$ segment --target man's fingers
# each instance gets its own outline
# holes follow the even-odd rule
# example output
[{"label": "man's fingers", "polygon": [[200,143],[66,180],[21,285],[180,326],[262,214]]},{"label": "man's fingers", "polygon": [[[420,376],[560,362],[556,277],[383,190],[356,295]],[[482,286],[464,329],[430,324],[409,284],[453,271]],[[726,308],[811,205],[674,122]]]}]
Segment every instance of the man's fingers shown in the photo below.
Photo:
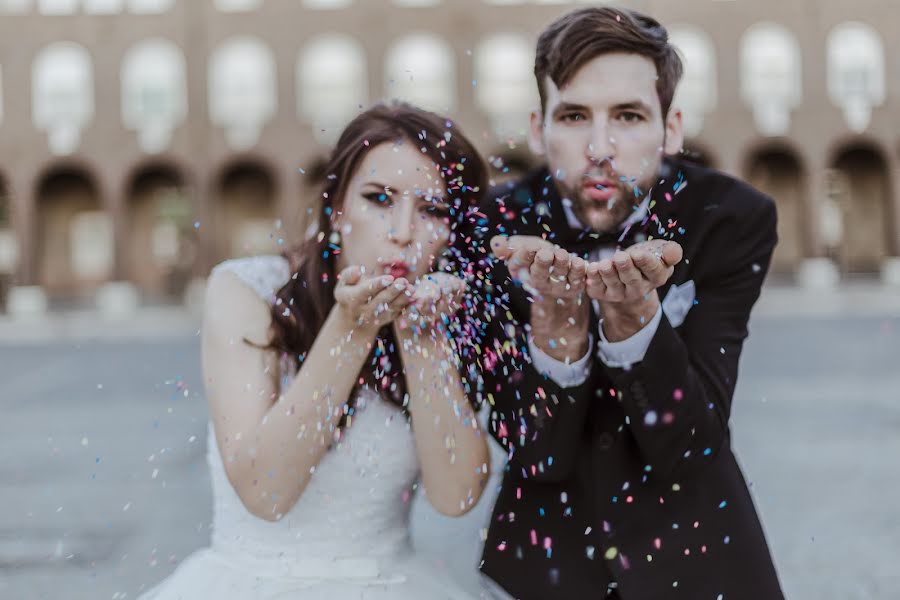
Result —
[{"label": "man's fingers", "polygon": [[620,278],[614,263],[609,259],[604,259],[599,262],[598,266],[600,277],[607,288],[608,299],[614,301],[621,301],[624,297],[624,285]]},{"label": "man's fingers", "polygon": [[570,268],[568,274],[568,278],[571,285],[582,281],[586,275],[586,268],[587,264],[585,260],[577,256],[572,258]]},{"label": "man's fingers", "polygon": [[586,289],[589,297],[596,299],[605,299],[607,288],[600,274],[598,263],[591,263],[586,266]]},{"label": "man's fingers", "polygon": [[509,238],[506,236],[502,236],[498,235],[493,237],[490,242],[491,252],[498,258],[502,260],[507,260],[512,252],[509,246]]},{"label": "man's fingers", "polygon": [[571,264],[571,258],[568,252],[561,248],[557,248],[554,252],[554,258],[552,272],[553,278],[565,278],[568,274]]},{"label": "man's fingers", "polygon": [[670,267],[673,267],[679,263],[683,257],[683,249],[679,243],[671,241],[667,241],[663,246],[661,252],[661,257],[665,264]]},{"label": "man's fingers", "polygon": [[612,259],[621,282],[627,286],[634,286],[642,282],[643,276],[641,272],[636,266],[632,259],[631,255],[627,252],[621,251],[617,251]]},{"label": "man's fingers", "polygon": [[546,280],[550,275],[550,270],[554,262],[554,253],[552,249],[548,248],[542,248],[536,253],[530,269],[533,283]]},{"label": "man's fingers", "polygon": [[550,243],[537,236],[495,236],[491,241],[491,249],[495,256],[510,263],[510,268],[530,268],[535,256],[540,249],[547,247],[551,247]]}]

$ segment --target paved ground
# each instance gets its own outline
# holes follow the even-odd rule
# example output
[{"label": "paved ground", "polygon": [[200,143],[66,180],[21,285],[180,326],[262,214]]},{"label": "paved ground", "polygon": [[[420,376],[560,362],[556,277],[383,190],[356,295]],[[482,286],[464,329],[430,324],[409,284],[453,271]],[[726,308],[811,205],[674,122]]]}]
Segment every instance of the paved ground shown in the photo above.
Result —
[{"label": "paved ground", "polygon": [[[198,345],[189,320],[136,333],[154,339],[131,340],[94,325],[69,326],[71,334],[54,343],[38,335],[3,335],[0,351],[0,599],[134,599],[142,589],[167,575],[186,554],[207,542],[210,513],[209,483],[204,461],[206,411],[200,391]],[[775,297],[756,317],[743,361],[733,417],[735,447],[756,496],[788,597],[800,600],[894,600],[900,596],[900,576],[895,566],[900,555],[900,357],[900,310],[859,310],[856,316],[840,316],[846,305],[801,317],[795,299],[774,310]],[[415,509],[415,537],[419,547],[471,585],[489,500],[459,522],[438,517],[419,501]],[[115,340],[77,341],[100,329]]]}]

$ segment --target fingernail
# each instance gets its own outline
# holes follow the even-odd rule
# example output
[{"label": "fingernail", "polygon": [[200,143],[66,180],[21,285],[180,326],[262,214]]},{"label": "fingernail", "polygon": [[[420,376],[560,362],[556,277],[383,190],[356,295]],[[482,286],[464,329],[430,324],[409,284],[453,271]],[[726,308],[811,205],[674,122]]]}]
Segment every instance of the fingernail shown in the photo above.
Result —
[{"label": "fingernail", "polygon": [[388,285],[392,283],[394,281],[394,277],[393,276],[387,275],[382,278],[382,282],[384,285]]}]

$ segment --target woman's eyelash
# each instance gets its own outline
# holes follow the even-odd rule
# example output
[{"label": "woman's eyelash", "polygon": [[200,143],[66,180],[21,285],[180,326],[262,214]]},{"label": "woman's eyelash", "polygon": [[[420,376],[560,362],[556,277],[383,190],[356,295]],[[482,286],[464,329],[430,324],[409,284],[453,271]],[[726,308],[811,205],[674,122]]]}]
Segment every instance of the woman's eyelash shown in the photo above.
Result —
[{"label": "woman's eyelash", "polygon": [[424,204],[423,207],[426,213],[431,214],[442,216],[448,216],[450,211],[447,207],[439,205],[433,204]]},{"label": "woman's eyelash", "polygon": [[383,192],[370,192],[363,195],[366,199],[375,204],[380,205],[384,205],[389,204],[390,200],[389,196]]}]

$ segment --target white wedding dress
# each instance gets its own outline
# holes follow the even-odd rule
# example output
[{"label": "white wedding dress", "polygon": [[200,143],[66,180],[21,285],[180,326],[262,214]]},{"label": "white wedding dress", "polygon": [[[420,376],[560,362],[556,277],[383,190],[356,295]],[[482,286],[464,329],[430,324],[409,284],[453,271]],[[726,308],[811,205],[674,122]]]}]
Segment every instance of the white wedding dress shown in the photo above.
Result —
[{"label": "white wedding dress", "polygon": [[[326,453],[297,503],[277,523],[260,519],[246,510],[228,480],[210,423],[207,448],[214,503],[211,545],[187,557],[170,577],[142,596],[140,600],[324,600],[363,599],[367,600],[470,599],[474,597],[455,585],[449,577],[413,555],[410,541],[409,522],[412,493],[419,471],[413,435],[407,419],[399,408],[368,391],[356,398],[356,413],[342,440]],[[290,275],[287,261],[277,255],[225,261],[213,271],[229,271],[270,302]],[[282,389],[291,382],[292,369],[282,361]]]}]

